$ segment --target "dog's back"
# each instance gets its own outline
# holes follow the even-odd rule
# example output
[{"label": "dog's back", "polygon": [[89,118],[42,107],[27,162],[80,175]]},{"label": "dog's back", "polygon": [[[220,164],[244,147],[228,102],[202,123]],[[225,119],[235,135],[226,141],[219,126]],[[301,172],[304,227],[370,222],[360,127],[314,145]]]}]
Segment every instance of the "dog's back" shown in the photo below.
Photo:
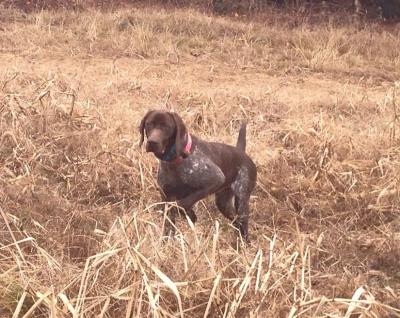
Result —
[{"label": "dog's back", "polygon": [[256,167],[252,159],[245,153],[246,143],[246,128],[247,124],[243,123],[240,128],[237,141],[236,146],[226,144],[217,142],[207,142],[197,138],[197,144],[198,148],[218,166],[220,167],[224,174],[226,179],[225,184],[227,185],[231,183],[236,179],[237,175],[241,169],[245,168],[249,174],[249,178],[255,182],[257,174]]}]

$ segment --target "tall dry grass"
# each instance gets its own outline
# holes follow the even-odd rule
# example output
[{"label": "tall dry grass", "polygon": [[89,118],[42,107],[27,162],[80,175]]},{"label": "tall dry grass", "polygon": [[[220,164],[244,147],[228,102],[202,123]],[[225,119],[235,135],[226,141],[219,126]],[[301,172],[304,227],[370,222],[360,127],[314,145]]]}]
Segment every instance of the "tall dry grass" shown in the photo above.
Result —
[{"label": "tall dry grass", "polygon": [[4,10],[2,27],[7,31],[2,34],[2,50],[32,57],[44,50],[49,51],[50,56],[65,56],[88,57],[92,56],[117,58],[130,57],[145,59],[169,57],[173,61],[178,62],[180,57],[195,56],[204,59],[217,59],[238,67],[246,67],[261,68],[267,72],[286,71],[295,65],[302,70],[328,72],[332,71],[353,72],[365,75],[365,70],[381,75],[397,73],[400,64],[398,51],[399,39],[399,32],[395,25],[389,33],[381,26],[374,24],[368,24],[360,28],[347,25],[336,27],[334,18],[326,17],[326,22],[318,25],[307,23],[307,18],[300,16],[284,16],[284,21],[277,11],[271,11],[270,16],[266,16],[264,23],[241,22],[226,18],[218,18],[203,15],[191,10],[139,9],[134,8],[112,12],[88,11],[75,13],[62,11],[56,12],[43,11],[39,13],[28,15],[14,10]]},{"label": "tall dry grass", "polygon": [[[399,42],[396,31],[376,27],[327,24],[317,26],[304,21],[297,27],[274,16],[264,23],[206,16],[190,10],[174,11],[132,8],[113,12],[42,12],[28,15],[12,10],[3,11],[0,16],[2,69],[0,116],[0,179],[2,190],[0,196],[0,314],[6,317],[148,317],[400,317],[398,260],[399,256],[399,133],[398,110]],[[251,246],[237,246],[233,228],[217,212],[211,198],[197,204],[199,222],[194,226],[183,220],[179,224],[178,236],[162,245],[162,213],[155,180],[156,160],[137,149],[137,124],[147,109],[161,103],[178,110],[192,132],[206,139],[234,143],[240,119],[247,118],[249,122],[248,151],[258,166],[259,180],[251,201]]]}]

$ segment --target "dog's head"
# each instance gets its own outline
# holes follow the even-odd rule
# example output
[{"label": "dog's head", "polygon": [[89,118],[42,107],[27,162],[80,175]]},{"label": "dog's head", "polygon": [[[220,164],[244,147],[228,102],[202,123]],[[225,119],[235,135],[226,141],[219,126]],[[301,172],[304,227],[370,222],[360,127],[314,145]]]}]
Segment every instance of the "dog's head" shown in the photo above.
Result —
[{"label": "dog's head", "polygon": [[176,155],[181,157],[184,149],[185,137],[187,130],[180,116],[173,112],[157,110],[150,110],[143,118],[140,124],[140,135],[141,133],[140,147],[143,143],[145,134],[147,138],[146,147],[146,152],[153,152],[158,159],[162,159],[172,146],[175,145]]}]

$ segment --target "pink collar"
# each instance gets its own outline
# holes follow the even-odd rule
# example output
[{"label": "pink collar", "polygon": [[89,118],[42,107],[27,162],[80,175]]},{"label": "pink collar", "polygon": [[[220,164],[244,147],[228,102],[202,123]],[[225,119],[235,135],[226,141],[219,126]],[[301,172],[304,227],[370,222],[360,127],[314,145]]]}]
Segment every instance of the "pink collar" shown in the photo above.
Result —
[{"label": "pink collar", "polygon": [[184,151],[186,154],[190,154],[192,145],[192,139],[190,134],[188,132],[187,137],[187,143],[184,149]]},{"label": "pink collar", "polygon": [[[186,158],[191,152],[192,144],[192,138],[190,134],[188,132],[187,137],[187,142],[184,148],[184,152]],[[172,163],[179,164],[183,161],[184,157],[181,155],[175,158],[175,159],[170,162]]]}]

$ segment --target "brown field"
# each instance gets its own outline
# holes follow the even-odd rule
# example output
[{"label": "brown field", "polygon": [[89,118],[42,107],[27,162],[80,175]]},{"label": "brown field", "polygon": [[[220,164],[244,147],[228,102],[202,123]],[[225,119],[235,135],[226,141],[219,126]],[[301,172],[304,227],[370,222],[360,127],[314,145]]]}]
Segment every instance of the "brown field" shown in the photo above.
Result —
[{"label": "brown field", "polygon": [[[252,21],[236,17],[216,17],[188,9],[177,10],[153,8],[125,8],[112,11],[52,12],[25,13],[10,9],[0,10],[0,260],[0,317],[378,317],[387,318],[400,317],[400,180],[400,30],[395,26],[339,22],[330,17],[313,24],[302,13],[290,15],[272,11]],[[147,110],[158,107],[173,109],[181,114],[191,132],[207,140],[235,143],[240,120],[248,119],[248,152],[257,164],[259,180],[251,201],[250,245],[237,248],[235,231],[216,209],[212,197],[196,205],[199,223],[192,227],[186,220],[179,220],[179,234],[164,245],[161,238],[163,221],[155,178],[157,161],[138,147],[138,123]]]}]

